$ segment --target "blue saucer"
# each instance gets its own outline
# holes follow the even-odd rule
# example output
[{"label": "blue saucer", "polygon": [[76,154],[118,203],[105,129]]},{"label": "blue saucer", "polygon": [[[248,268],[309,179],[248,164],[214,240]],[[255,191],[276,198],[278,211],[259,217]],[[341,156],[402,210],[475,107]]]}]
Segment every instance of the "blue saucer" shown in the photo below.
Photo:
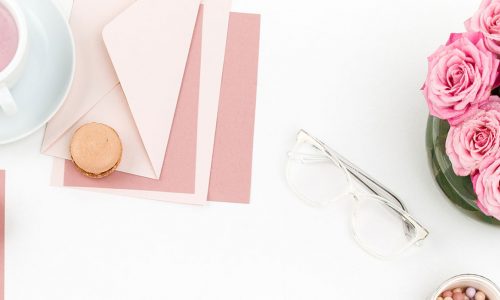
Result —
[{"label": "blue saucer", "polygon": [[46,124],[62,105],[70,88],[73,78],[75,65],[74,44],[72,35],[69,25],[60,11],[50,0],[18,0],[25,13],[28,25],[28,54],[25,68],[21,78],[11,91],[19,109],[18,113],[12,116],[7,116],[0,111],[0,144],[6,144],[23,138],[33,133]]}]

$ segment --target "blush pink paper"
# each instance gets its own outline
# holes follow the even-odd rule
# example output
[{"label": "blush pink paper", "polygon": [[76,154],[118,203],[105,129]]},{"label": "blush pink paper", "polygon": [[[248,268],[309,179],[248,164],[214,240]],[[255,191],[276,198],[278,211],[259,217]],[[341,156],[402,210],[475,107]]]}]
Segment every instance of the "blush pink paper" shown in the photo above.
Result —
[{"label": "blush pink paper", "polygon": [[[219,110],[213,158],[209,194],[209,200],[244,203],[249,203],[251,177],[254,123],[259,44],[260,16],[252,14],[230,13],[229,24],[219,105]],[[155,191],[174,191],[181,192],[180,186],[184,186],[185,182],[179,182],[172,184],[178,169],[187,170],[181,165],[187,161],[181,158],[184,150],[191,153],[196,147],[196,122],[191,112],[197,108],[189,107],[189,101],[182,97],[179,100],[170,138],[164,167],[160,181],[152,180],[118,172],[109,177],[102,180],[94,180],[86,178],[76,171],[71,162],[67,161],[64,167],[64,185],[73,187],[107,189],[117,189]],[[181,156],[174,159],[169,155],[177,152]],[[192,57],[190,52],[188,66],[192,66]],[[238,166],[239,170],[231,169],[232,164]],[[194,175],[188,181],[194,184]],[[185,140],[195,140],[190,144]],[[172,165],[166,165],[170,161]]]},{"label": "blush pink paper", "polygon": [[178,101],[168,145],[165,156],[163,168],[159,181],[122,172],[116,172],[111,176],[98,180],[83,177],[70,161],[66,161],[64,185],[80,187],[109,188],[118,189],[126,187],[128,189],[183,193],[194,193],[194,185],[195,173],[198,107],[201,55],[201,48],[203,11],[201,8],[194,32],[183,81]]},{"label": "blush pink paper", "polygon": [[[169,97],[159,106],[156,99],[145,96],[141,107],[131,105],[124,95],[125,81],[120,84],[113,65],[103,41],[102,32],[104,26],[136,2],[132,0],[76,0],[70,23],[75,36],[77,62],[74,82],[69,95],[62,108],[47,125],[42,150],[45,154],[70,160],[69,145],[73,132],[85,122],[93,121],[106,123],[115,128],[122,138],[126,151],[123,156],[123,160],[117,170],[154,179],[159,178],[166,150],[165,146],[171,129],[169,124],[172,120],[180,90],[168,89]],[[171,46],[164,56],[171,58],[181,53],[173,68],[163,68],[163,73],[156,77],[163,82],[162,87],[182,80],[184,73],[186,60],[181,57],[187,57],[198,12],[200,0],[188,0],[180,2],[176,0],[154,1],[162,10],[173,11],[182,10],[182,12],[161,21],[165,28],[160,38],[151,32],[144,34],[143,38],[163,44],[167,41]],[[144,112],[151,112],[153,115],[160,111],[165,112],[166,127],[164,122],[158,122],[151,127],[150,118],[142,118]],[[146,131],[166,137],[155,141],[149,140],[147,145],[142,141],[147,138],[142,134]],[[143,86],[144,90],[152,90],[147,86]],[[148,59],[149,65],[155,63]],[[142,80],[140,84],[149,84]],[[159,22],[157,15],[154,22]],[[140,3],[150,3],[148,0]]]},{"label": "blush pink paper", "polygon": [[17,50],[19,37],[16,23],[14,19],[6,7],[0,4],[0,72],[7,67],[14,57]]},{"label": "blush pink paper", "polygon": [[221,201],[226,202],[249,203],[250,199],[253,147],[254,126],[256,103],[258,65],[260,32],[260,15],[250,14],[232,13],[229,22],[228,41],[227,45],[219,107],[217,126],[208,197],[209,201]]}]

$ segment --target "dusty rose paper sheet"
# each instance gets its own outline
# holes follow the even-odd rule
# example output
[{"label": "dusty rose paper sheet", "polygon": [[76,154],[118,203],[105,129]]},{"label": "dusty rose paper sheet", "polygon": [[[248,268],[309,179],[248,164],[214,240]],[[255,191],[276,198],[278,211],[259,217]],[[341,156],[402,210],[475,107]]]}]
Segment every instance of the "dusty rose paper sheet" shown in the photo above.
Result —
[{"label": "dusty rose paper sheet", "polygon": [[[208,196],[208,200],[229,202],[248,203],[250,198],[253,140],[260,31],[260,16],[255,14],[231,13],[229,23],[221,88],[216,132]],[[165,159],[164,170],[159,181],[121,173],[117,173],[105,179],[97,181],[83,177],[76,171],[71,162],[56,161],[54,167],[54,184],[129,195],[123,191],[136,190],[135,196],[142,197],[139,193],[172,191],[190,193],[194,184],[194,170],[193,157],[196,150],[196,97],[184,97],[180,95]],[[189,80],[196,65],[193,61],[198,59],[191,48],[185,80]],[[197,46],[194,39],[192,48]],[[199,34],[195,31],[195,39]]]},{"label": "dusty rose paper sheet", "polygon": [[5,258],[5,171],[0,170],[0,300],[4,300],[4,286],[5,282],[4,278],[5,270],[5,262],[4,264]]},{"label": "dusty rose paper sheet", "polygon": [[256,107],[257,82],[260,30],[260,15],[254,14],[232,13],[229,22],[228,38],[219,106],[217,126],[208,198],[209,201],[217,201],[243,203],[248,203],[250,199],[255,111]]}]

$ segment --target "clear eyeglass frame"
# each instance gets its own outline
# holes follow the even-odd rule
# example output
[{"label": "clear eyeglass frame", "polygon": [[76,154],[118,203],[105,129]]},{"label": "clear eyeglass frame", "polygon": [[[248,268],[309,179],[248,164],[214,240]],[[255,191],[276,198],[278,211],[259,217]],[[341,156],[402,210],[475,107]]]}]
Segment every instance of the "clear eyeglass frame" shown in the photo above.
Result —
[{"label": "clear eyeglass frame", "polygon": [[[363,250],[374,257],[384,260],[395,258],[412,246],[419,245],[428,236],[429,232],[409,214],[407,208],[399,198],[387,188],[342,156],[318,139],[309,134],[305,130],[300,130],[297,135],[295,147],[288,154],[288,160],[286,170],[286,176],[288,184],[297,197],[310,206],[319,207],[325,207],[342,198],[349,196],[359,203],[361,199],[378,202],[381,206],[385,207],[398,218],[400,218],[402,234],[406,237],[404,244],[388,253],[382,253],[363,240],[358,233],[357,220],[359,217],[357,213],[357,206],[353,211],[351,219],[351,225],[354,239]],[[300,191],[294,183],[291,174],[291,165],[298,162],[304,164],[332,163],[341,170],[341,173],[345,176],[346,186],[343,192],[333,196],[327,201],[323,201],[309,197]],[[298,150],[305,144],[311,146],[318,151],[319,155],[302,152]],[[365,191],[361,191],[355,187],[354,180],[362,187]]]}]

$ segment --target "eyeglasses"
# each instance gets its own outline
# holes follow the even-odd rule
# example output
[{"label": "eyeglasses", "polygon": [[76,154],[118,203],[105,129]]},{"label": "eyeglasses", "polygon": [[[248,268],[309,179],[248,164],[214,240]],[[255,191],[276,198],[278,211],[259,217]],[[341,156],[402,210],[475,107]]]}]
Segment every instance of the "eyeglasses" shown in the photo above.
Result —
[{"label": "eyeglasses", "polygon": [[[347,198],[355,201],[355,206],[352,217],[352,227],[355,240],[366,252],[380,259],[390,259],[400,254],[412,246],[424,240],[428,235],[428,231],[410,215],[401,200],[384,186],[319,140],[304,131],[300,130],[293,150],[289,152],[286,175],[288,183],[296,196],[311,206],[320,207],[326,206],[337,200]],[[355,183],[359,184],[365,191],[355,187]]]}]

